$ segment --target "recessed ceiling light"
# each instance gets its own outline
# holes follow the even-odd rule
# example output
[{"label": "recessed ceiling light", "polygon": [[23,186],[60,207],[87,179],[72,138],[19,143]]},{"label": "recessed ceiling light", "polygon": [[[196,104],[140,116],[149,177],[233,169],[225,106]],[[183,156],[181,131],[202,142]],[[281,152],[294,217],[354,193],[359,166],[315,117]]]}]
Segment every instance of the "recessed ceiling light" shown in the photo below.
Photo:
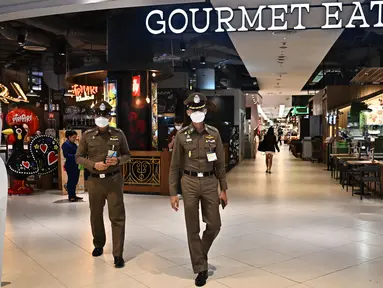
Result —
[{"label": "recessed ceiling light", "polygon": [[283,45],[278,48],[282,49],[287,49],[288,47],[284,45]]},{"label": "recessed ceiling light", "polygon": [[296,31],[294,30],[286,30],[284,31],[274,31],[272,34],[275,36],[281,36],[285,38],[287,37],[285,36],[289,36],[288,35],[296,33]]}]

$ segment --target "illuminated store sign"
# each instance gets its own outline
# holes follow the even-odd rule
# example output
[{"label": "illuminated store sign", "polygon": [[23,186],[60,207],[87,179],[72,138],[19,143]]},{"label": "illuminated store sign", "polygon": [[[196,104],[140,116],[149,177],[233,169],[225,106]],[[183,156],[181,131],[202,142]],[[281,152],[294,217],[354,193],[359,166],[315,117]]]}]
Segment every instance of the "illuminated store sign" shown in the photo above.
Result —
[{"label": "illuminated store sign", "polygon": [[6,104],[10,104],[8,103],[13,102],[19,103],[20,102],[24,102],[28,103],[29,101],[23,91],[19,83],[15,82],[11,82],[10,84],[11,86],[14,90],[17,95],[17,98],[11,96],[9,90],[5,85],[1,84],[0,85],[0,101]]},{"label": "illuminated store sign", "polygon": [[[353,2],[350,4],[344,4],[340,2],[323,3],[320,5],[312,6],[308,3],[302,4],[280,5],[262,5],[255,9],[248,9],[244,6],[240,6],[236,9],[228,7],[205,8],[175,9],[166,18],[163,10],[154,10],[149,13],[146,18],[146,28],[152,34],[164,34],[170,32],[177,34],[184,33],[191,23],[192,29],[197,33],[204,33],[208,31],[211,25],[211,19],[217,19],[217,23],[214,22],[215,32],[224,32],[268,31],[288,30],[289,24],[286,15],[295,15],[296,19],[289,20],[294,22],[293,30],[302,30],[306,29],[305,23],[303,15],[310,14],[311,8],[318,9],[325,9],[325,18],[321,27],[323,29],[355,28],[357,27],[366,28],[373,27],[378,28],[383,27],[382,17],[383,11],[383,1],[371,1],[370,3],[364,4],[357,2]],[[341,18],[341,14],[346,6],[350,6],[353,10],[350,18],[346,20]],[[376,22],[371,26],[366,19],[366,14],[372,12],[376,13]],[[197,13],[199,14],[204,13],[206,21],[204,25],[196,24]],[[271,23],[265,24],[263,21],[265,14],[265,10],[271,10]],[[241,17],[240,27],[233,27],[233,19],[237,17]],[[367,6],[369,11],[365,13],[362,6]],[[184,19],[179,21],[179,16]],[[218,17],[212,17],[215,13]],[[176,22],[182,24],[175,25]],[[177,21],[173,20],[176,16]]]},{"label": "illuminated store sign", "polygon": [[133,76],[132,83],[132,96],[137,97],[141,96],[140,83],[140,79],[141,79],[140,75],[136,76]]},{"label": "illuminated store sign", "polygon": [[94,100],[95,96],[98,92],[98,87],[96,86],[92,86],[80,85],[76,84],[72,86],[72,92],[76,98],[76,102],[88,101],[89,100]]},{"label": "illuminated store sign", "polygon": [[307,107],[294,107],[294,110],[293,108],[292,114],[293,116],[298,115],[304,115],[309,114],[309,108]]}]

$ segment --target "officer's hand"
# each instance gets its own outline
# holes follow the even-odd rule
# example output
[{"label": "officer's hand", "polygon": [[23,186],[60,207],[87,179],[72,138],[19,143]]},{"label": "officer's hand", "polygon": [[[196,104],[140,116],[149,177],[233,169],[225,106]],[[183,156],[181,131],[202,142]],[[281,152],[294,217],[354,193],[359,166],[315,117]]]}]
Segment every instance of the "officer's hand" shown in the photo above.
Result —
[{"label": "officer's hand", "polygon": [[106,164],[110,166],[114,166],[118,164],[118,159],[115,157],[108,157],[106,160]]},{"label": "officer's hand", "polygon": [[222,191],[220,194],[220,199],[224,201],[226,207],[228,204],[228,200],[226,191]]},{"label": "officer's hand", "polygon": [[179,197],[177,196],[171,196],[171,205],[173,209],[177,212],[179,208]]},{"label": "officer's hand", "polygon": [[110,166],[108,165],[103,162],[96,162],[94,168],[99,171],[103,171],[107,169]]}]

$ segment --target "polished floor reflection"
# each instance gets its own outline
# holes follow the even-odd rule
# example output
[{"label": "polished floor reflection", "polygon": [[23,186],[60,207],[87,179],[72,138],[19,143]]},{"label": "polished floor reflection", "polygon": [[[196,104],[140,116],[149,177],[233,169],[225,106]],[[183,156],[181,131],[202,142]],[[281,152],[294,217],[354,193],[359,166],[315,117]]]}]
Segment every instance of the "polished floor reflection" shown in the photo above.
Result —
[{"label": "polished floor reflection", "polygon": [[[223,228],[210,253],[211,276],[207,288],[227,287],[236,288],[256,287],[279,288],[344,288],[383,288],[383,202],[379,200],[360,200],[341,189],[321,164],[314,164],[294,159],[285,148],[275,157],[273,174],[265,175],[264,158],[260,155],[256,161],[245,161],[228,174],[230,204],[222,213]],[[75,287],[110,288],[119,287],[130,288],[195,287],[189,259],[182,209],[178,214],[171,210],[167,197],[126,195],[127,222],[125,251],[126,267],[120,271],[113,267],[109,238],[104,257],[97,259],[91,258],[92,245],[87,198],[85,203],[54,203],[63,198],[55,193],[48,193],[26,197],[13,196],[9,200],[5,242],[5,255],[3,269],[3,282],[9,282],[8,288],[46,288]]]}]

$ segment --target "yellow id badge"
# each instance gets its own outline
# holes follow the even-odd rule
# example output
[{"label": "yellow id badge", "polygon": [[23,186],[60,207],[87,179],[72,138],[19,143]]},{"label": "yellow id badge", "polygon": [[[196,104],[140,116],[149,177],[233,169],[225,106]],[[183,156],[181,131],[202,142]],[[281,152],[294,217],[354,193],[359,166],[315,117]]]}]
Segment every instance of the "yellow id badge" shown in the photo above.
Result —
[{"label": "yellow id badge", "polygon": [[217,161],[217,157],[216,153],[212,152],[211,153],[207,153],[207,156],[208,162],[212,162]]}]

